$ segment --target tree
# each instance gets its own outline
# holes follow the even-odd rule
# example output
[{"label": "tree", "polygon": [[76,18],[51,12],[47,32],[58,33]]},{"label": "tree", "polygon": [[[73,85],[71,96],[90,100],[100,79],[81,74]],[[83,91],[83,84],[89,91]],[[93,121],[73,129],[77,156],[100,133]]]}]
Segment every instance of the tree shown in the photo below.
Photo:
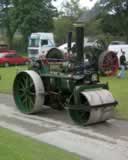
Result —
[{"label": "tree", "polygon": [[9,47],[10,48],[12,47],[12,43],[13,37],[15,33],[17,30],[18,26],[22,23],[22,19],[20,15],[20,11],[21,11],[20,7],[19,2],[18,0],[1,0],[0,3],[0,18],[2,27],[4,27],[5,28],[8,41]]},{"label": "tree", "polygon": [[54,27],[53,22],[53,16],[54,18],[57,14],[56,8],[52,6],[51,1],[52,0],[26,0],[22,0],[22,15],[24,18],[23,22],[20,27],[20,30],[24,38],[24,41],[27,47],[27,44],[29,35],[33,32],[44,32],[51,31],[53,28]]},{"label": "tree", "polygon": [[77,20],[82,13],[84,13],[82,12],[88,9],[84,8],[80,8],[80,3],[79,5],[80,1],[81,0],[71,0],[69,1],[65,2],[67,3],[63,3],[63,8],[62,6],[64,16],[72,17],[73,19]]},{"label": "tree", "polygon": [[[55,34],[57,43],[61,44],[65,42],[67,37],[67,33],[70,31],[72,31],[74,27],[73,26],[74,23],[76,23],[81,14],[87,10],[86,8],[80,8],[79,2],[81,1],[79,0],[69,0],[71,1],[66,1],[66,2],[62,4],[62,8],[57,19],[55,19],[54,24],[55,28],[55,32],[54,32]],[[74,36],[73,37],[74,39]]]},{"label": "tree", "polygon": [[52,5],[51,2],[53,0],[26,0],[1,0],[0,3],[0,7],[1,11],[0,14],[1,24],[5,27],[9,45],[10,49],[12,47],[12,43],[14,35],[18,29],[23,34],[25,41],[31,32],[42,31],[47,31],[52,28],[53,28],[53,16],[55,16],[56,10]]},{"label": "tree", "polygon": [[101,25],[103,29],[103,30],[106,34],[106,32],[113,34],[114,36],[117,35],[125,37],[125,38],[128,42],[128,26],[127,28],[128,24],[128,1],[126,0],[101,0],[100,3],[102,6],[106,11],[106,13],[102,16],[102,20]]},{"label": "tree", "polygon": [[56,42],[59,44],[61,44],[65,42],[66,42],[67,38],[66,40],[67,36],[67,34],[70,30],[71,32],[73,28],[73,23],[71,19],[68,17],[60,17],[54,20],[54,24],[55,32],[54,30]]}]

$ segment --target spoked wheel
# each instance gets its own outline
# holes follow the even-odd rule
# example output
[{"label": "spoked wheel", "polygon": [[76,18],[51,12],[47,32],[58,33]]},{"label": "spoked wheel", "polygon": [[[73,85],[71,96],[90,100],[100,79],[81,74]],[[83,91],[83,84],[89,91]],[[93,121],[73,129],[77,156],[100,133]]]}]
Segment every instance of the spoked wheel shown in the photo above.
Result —
[{"label": "spoked wheel", "polygon": [[106,51],[108,52],[105,52],[102,54],[101,55],[99,58],[99,68],[102,73],[107,76],[111,76],[116,74],[118,70],[119,67],[118,58],[115,52],[111,51]]},{"label": "spoked wheel", "polygon": [[17,106],[20,111],[27,114],[38,112],[40,109],[41,111],[42,106],[44,103],[44,86],[42,81],[40,77],[36,72],[32,71],[25,71],[18,73],[14,81],[13,90],[14,99]]}]

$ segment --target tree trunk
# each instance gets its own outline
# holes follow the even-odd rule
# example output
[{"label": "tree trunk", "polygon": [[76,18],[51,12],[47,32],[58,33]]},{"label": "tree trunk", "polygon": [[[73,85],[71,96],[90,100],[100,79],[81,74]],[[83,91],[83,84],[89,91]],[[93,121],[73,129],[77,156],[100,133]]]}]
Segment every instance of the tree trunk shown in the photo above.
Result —
[{"label": "tree trunk", "polygon": [[23,37],[24,47],[24,51],[27,52],[28,44],[28,35],[22,33]]},{"label": "tree trunk", "polygon": [[13,49],[13,35],[11,34],[9,34],[7,35],[8,39],[8,45],[9,49]]}]

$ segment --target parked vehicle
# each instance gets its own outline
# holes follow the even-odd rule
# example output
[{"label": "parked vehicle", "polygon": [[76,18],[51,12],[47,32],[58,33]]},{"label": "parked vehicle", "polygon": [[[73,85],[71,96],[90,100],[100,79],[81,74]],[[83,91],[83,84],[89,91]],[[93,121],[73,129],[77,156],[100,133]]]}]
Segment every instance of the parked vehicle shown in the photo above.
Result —
[{"label": "parked vehicle", "polygon": [[30,60],[28,58],[19,56],[20,55],[9,53],[1,53],[0,56],[0,65],[3,66],[8,67],[10,65],[18,65],[25,64],[29,64]]},{"label": "parked vehicle", "polygon": [[29,39],[28,53],[28,57],[31,58],[39,58],[41,56],[46,56],[46,55],[51,48],[55,48],[55,44],[54,37],[53,33],[49,33],[40,32],[36,33],[32,33]]}]

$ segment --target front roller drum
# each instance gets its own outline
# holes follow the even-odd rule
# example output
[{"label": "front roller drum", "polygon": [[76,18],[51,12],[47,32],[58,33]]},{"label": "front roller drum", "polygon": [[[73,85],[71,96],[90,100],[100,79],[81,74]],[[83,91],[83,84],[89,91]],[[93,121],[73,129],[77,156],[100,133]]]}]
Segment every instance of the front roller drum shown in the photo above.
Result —
[{"label": "front roller drum", "polygon": [[115,106],[117,103],[109,91],[104,89],[98,89],[100,90],[96,90],[84,91],[80,93],[80,105],[84,106],[84,108],[79,109],[79,104],[78,107],[75,109],[69,109],[69,113],[71,117],[74,121],[80,125],[86,125],[93,124],[106,121],[107,120],[111,118],[112,118],[114,111]]},{"label": "front roller drum", "polygon": [[44,94],[45,90],[44,89],[44,85],[39,75],[35,71],[31,71],[27,70],[25,71],[21,71],[23,72],[18,73],[14,81],[13,88],[13,95],[17,108],[22,112],[28,114],[39,112],[41,110],[45,100]]}]

